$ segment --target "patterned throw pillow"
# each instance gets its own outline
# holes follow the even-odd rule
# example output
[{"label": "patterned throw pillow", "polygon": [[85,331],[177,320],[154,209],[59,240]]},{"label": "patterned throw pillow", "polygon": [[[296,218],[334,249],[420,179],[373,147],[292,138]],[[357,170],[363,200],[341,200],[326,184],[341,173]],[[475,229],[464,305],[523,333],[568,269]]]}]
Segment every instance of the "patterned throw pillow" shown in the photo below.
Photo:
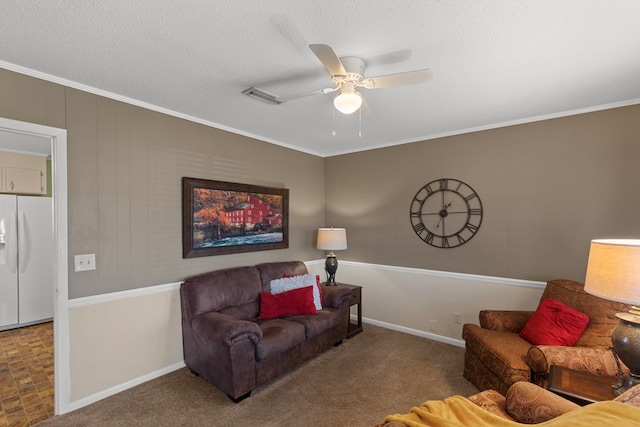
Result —
[{"label": "patterned throw pillow", "polygon": [[306,275],[302,275],[286,277],[279,279],[275,279],[270,282],[270,291],[272,294],[276,294],[295,289],[304,287],[313,286],[313,298],[316,309],[318,311],[322,310],[322,299],[319,284],[316,277],[307,273]]}]

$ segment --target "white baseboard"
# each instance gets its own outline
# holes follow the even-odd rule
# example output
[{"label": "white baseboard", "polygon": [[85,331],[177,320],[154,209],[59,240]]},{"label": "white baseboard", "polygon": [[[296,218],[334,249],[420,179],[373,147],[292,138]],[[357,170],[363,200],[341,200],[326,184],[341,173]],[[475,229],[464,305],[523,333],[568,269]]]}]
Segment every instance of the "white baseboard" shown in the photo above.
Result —
[{"label": "white baseboard", "polygon": [[[186,366],[183,360],[182,361],[139,377],[92,395],[70,403],[67,411],[73,411],[94,403],[111,396],[146,382],[160,377]],[[464,341],[456,340],[422,331],[371,319],[363,318],[363,323],[370,324],[376,326],[409,334],[460,347],[464,347]]]},{"label": "white baseboard", "polygon": [[179,283],[161,285],[71,300],[68,308],[70,327],[70,375],[71,383],[68,410],[76,409],[176,369],[184,365],[182,342]]},{"label": "white baseboard", "polygon": [[[179,283],[169,283],[155,286],[68,300],[71,348],[70,403],[65,409],[75,410],[183,367]],[[341,261],[339,280],[363,286],[363,322],[373,325],[464,348],[464,342],[460,339],[462,324],[454,324],[453,312],[460,312],[463,323],[476,322],[478,310],[486,308],[519,309],[535,308],[544,283],[501,278]],[[324,259],[305,262],[311,274],[324,274]],[[136,355],[134,360],[121,357],[124,350]]]},{"label": "white baseboard", "polygon": [[155,371],[143,376],[139,377],[92,395],[70,403],[69,406],[69,412],[91,404],[141,384],[148,381],[162,376],[186,366],[183,360],[182,361]]},{"label": "white baseboard", "polygon": [[363,318],[363,323],[367,323],[372,325],[413,335],[452,345],[465,348],[465,343],[463,340],[459,340],[415,329],[389,323],[366,318]]}]

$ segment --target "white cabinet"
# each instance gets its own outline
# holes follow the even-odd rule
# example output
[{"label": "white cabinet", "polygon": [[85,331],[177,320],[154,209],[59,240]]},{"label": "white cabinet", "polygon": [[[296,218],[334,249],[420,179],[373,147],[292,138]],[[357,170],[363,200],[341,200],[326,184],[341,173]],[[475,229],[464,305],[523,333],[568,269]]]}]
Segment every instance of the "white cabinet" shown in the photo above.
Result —
[{"label": "white cabinet", "polygon": [[21,194],[35,194],[39,195],[46,194],[47,190],[46,157],[42,156],[22,154],[9,152],[0,152],[0,192],[4,193]]}]

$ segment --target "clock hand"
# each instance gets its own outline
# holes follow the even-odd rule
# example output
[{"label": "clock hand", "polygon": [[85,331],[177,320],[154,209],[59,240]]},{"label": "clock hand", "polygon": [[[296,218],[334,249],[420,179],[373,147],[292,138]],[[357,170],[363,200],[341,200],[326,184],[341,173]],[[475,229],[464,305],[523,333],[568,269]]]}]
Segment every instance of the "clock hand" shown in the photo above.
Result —
[{"label": "clock hand", "polygon": [[439,228],[441,223],[448,214],[448,208],[452,205],[453,201],[450,201],[450,202],[443,206],[443,208],[439,213],[440,218],[439,219],[438,223],[436,225],[436,229],[438,229]]},{"label": "clock hand", "polygon": [[441,215],[440,218],[436,226],[436,230],[437,229],[439,228],[441,223],[443,219],[443,218]]}]

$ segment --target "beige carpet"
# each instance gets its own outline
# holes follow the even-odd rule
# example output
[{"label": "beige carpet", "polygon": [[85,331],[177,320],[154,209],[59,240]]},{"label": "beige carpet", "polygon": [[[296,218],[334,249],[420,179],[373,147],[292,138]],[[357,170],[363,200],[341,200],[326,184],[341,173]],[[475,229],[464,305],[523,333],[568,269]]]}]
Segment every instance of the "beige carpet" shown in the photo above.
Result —
[{"label": "beige carpet", "polygon": [[455,394],[466,396],[476,393],[477,389],[462,377],[464,349],[395,331],[365,324],[365,331],[337,347],[331,348],[295,369],[254,391],[251,397],[236,404],[211,384],[194,376],[185,368],[148,382],[73,412],[39,423],[39,427],[62,426],[291,426],[374,426],[390,413],[407,412],[411,407],[429,399],[439,399]]}]

